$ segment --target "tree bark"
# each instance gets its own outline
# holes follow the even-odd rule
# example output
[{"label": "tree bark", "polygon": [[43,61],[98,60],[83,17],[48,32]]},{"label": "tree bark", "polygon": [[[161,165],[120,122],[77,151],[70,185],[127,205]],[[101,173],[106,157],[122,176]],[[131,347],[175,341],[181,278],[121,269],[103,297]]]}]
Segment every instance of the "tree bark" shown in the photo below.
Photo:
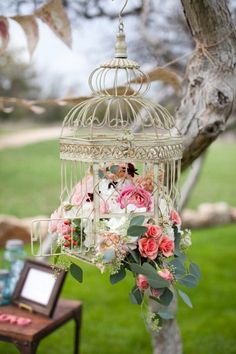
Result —
[{"label": "tree bark", "polygon": [[187,22],[193,37],[196,42],[196,49],[188,64],[186,75],[186,91],[176,115],[176,122],[179,129],[184,137],[184,154],[182,163],[182,167],[185,168],[193,162],[218,136],[221,132],[225,130],[227,120],[230,115],[232,109],[234,96],[234,90],[232,86],[232,80],[235,71],[236,55],[236,38],[233,21],[225,0],[181,0]]},{"label": "tree bark", "polygon": [[[230,115],[233,105],[234,95],[234,91],[231,85],[235,74],[236,56],[236,38],[233,21],[225,0],[181,0],[186,20],[192,35],[196,43],[196,48],[187,66],[185,83],[186,91],[176,114],[176,124],[178,128],[183,135],[184,141],[184,153],[182,163],[183,169],[190,165],[218,136],[225,129],[227,120]],[[153,354],[178,354],[182,353],[181,340],[178,328],[176,322],[164,321],[163,328],[158,334],[152,335],[153,350]]]}]

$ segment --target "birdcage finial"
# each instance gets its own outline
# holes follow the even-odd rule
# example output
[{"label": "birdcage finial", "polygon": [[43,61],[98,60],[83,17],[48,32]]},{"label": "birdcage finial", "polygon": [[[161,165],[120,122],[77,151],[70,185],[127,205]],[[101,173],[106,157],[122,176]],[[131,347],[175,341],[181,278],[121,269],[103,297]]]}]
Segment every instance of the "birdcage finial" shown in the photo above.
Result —
[{"label": "birdcage finial", "polygon": [[118,32],[116,37],[115,54],[115,58],[127,58],[127,47],[125,39],[124,26],[122,15],[126,6],[127,6],[128,0],[126,0],[122,8],[119,13],[119,21]]}]

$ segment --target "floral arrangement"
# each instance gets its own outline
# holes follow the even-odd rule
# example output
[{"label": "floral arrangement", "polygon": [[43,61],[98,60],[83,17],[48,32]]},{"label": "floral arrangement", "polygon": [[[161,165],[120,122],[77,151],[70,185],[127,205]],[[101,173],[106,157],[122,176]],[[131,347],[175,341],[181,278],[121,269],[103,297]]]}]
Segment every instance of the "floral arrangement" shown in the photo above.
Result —
[{"label": "floral arrangement", "polygon": [[[159,329],[161,320],[173,318],[173,314],[163,309],[163,306],[167,308],[173,298],[175,290],[188,306],[193,307],[189,298],[178,286],[183,286],[191,288],[196,286],[200,277],[200,272],[198,266],[190,261],[186,255],[186,250],[191,244],[191,237],[190,230],[181,230],[181,219],[177,211],[171,208],[171,201],[166,193],[163,175],[160,170],[159,175],[158,187],[159,199],[159,216],[157,221],[153,216],[155,192],[155,184],[151,168],[147,170],[144,176],[139,176],[138,171],[132,163],[117,165],[111,164],[101,167],[98,172],[99,176],[99,182],[95,191],[94,186],[94,179],[92,173],[85,176],[75,187],[70,199],[63,204],[57,211],[52,214],[49,232],[58,235],[58,246],[63,249],[64,253],[75,256],[81,253],[93,251],[92,261],[102,272],[109,271],[111,284],[115,284],[125,278],[127,271],[133,274],[135,283],[130,293],[131,303],[142,304],[148,299],[163,305],[158,312],[151,316],[151,322]],[[99,194],[99,218],[95,224],[94,217],[94,192]],[[82,281],[82,270],[72,262],[71,273],[77,280]],[[94,223],[98,233],[94,239]]]}]

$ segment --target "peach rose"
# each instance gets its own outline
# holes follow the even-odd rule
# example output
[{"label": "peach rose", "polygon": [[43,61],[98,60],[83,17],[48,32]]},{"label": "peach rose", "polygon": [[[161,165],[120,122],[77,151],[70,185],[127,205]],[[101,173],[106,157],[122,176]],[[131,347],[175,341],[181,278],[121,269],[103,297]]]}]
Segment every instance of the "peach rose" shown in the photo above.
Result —
[{"label": "peach rose", "polygon": [[162,236],[159,240],[159,248],[165,257],[169,257],[173,255],[174,247],[174,242],[171,240],[166,236]]},{"label": "peach rose", "polygon": [[172,274],[168,269],[164,269],[159,271],[158,270],[158,274],[164,279],[168,281],[172,281],[174,279]]},{"label": "peach rose", "polygon": [[173,223],[173,224],[177,225],[181,225],[181,219],[177,211],[176,210],[172,210],[170,214],[170,218]]},{"label": "peach rose", "polygon": [[142,238],[138,240],[139,249],[141,256],[154,260],[157,256],[158,252],[158,242],[153,238]]},{"label": "peach rose", "polygon": [[138,208],[146,208],[149,212],[151,209],[152,202],[151,198],[151,194],[142,188],[138,186],[131,184],[132,185],[125,186],[121,192],[121,193],[117,198],[117,202],[119,202],[121,209],[123,209],[128,206],[126,205],[133,204]]},{"label": "peach rose", "polygon": [[158,239],[162,234],[162,228],[159,226],[157,225],[148,224],[144,225],[148,228],[147,232],[144,234],[148,237],[154,237],[152,238]]},{"label": "peach rose", "polygon": [[149,286],[147,278],[144,275],[140,274],[139,274],[136,280],[137,287],[138,287],[140,291],[144,291],[144,290],[148,289]]}]

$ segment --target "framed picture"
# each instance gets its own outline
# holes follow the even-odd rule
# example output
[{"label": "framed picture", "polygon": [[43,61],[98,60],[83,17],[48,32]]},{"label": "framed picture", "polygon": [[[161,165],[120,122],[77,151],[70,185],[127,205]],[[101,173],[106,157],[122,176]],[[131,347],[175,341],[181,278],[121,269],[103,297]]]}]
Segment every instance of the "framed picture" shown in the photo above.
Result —
[{"label": "framed picture", "polygon": [[24,307],[32,311],[51,317],[55,308],[58,298],[66,276],[66,272],[57,267],[54,271],[51,266],[48,264],[33,260],[29,259],[26,261],[12,297],[12,302],[22,307]]}]

